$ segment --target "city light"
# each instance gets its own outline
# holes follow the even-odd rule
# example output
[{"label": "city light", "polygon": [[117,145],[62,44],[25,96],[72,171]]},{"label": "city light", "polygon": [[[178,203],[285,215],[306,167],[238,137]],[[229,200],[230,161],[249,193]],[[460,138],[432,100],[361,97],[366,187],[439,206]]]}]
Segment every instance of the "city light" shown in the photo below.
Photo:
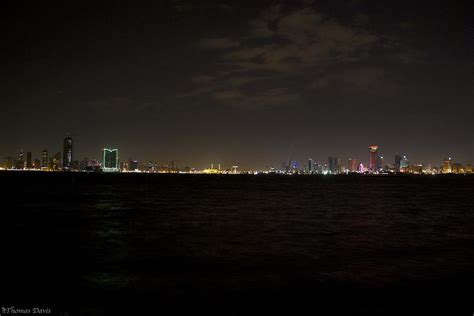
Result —
[{"label": "city light", "polygon": [[31,151],[26,152],[26,161],[23,149],[19,151],[17,158],[7,157],[0,167],[0,171],[21,171],[66,172],[147,173],[161,174],[165,173],[190,174],[231,175],[243,174],[252,175],[267,174],[290,175],[383,175],[406,174],[417,175],[462,174],[473,174],[473,168],[471,164],[464,165],[453,161],[452,155],[444,159],[439,167],[433,166],[429,163],[411,163],[407,155],[394,154],[393,164],[386,159],[387,155],[379,155],[380,146],[376,145],[369,146],[368,164],[352,156],[345,161],[336,156],[328,156],[327,163],[309,158],[307,164],[301,164],[296,160],[291,160],[283,163],[281,168],[270,166],[265,169],[258,170],[254,169],[242,169],[236,164],[223,168],[219,162],[216,167],[212,162],[208,167],[201,169],[187,166],[179,168],[177,161],[173,161],[169,164],[161,164],[155,161],[141,163],[135,159],[124,161],[119,161],[119,150],[115,148],[103,148],[101,160],[85,158],[81,161],[73,160],[75,150],[72,137],[68,136],[63,140],[63,151],[50,156],[46,148],[41,153],[41,159],[34,159]]}]

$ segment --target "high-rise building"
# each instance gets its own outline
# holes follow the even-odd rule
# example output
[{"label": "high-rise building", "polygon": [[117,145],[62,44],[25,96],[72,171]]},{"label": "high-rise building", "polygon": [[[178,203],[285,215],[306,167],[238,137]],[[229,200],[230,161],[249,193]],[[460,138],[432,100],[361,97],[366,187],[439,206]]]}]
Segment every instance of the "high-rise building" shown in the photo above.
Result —
[{"label": "high-rise building", "polygon": [[382,156],[378,156],[380,157],[377,157],[376,169],[377,171],[381,171],[383,170],[384,158]]},{"label": "high-rise building", "polygon": [[370,151],[369,158],[369,169],[371,172],[375,172],[377,168],[377,159],[378,155],[377,154],[378,150],[378,146],[374,145],[370,146],[369,147]]},{"label": "high-rise building", "polygon": [[118,149],[112,149],[104,148],[103,151],[102,170],[105,172],[118,172],[119,170]]},{"label": "high-rise building", "polygon": [[41,166],[43,169],[47,169],[49,166],[48,152],[45,148],[42,153],[42,162]]},{"label": "high-rise building", "polygon": [[335,157],[328,157],[328,172],[332,174],[334,174],[335,173],[337,164],[336,165]]},{"label": "high-rise building", "polygon": [[442,172],[445,173],[451,173],[452,171],[451,161],[451,157],[447,158],[449,159],[444,159],[443,164]]},{"label": "high-rise building", "polygon": [[342,167],[339,162],[339,158],[337,157],[328,157],[328,173],[335,174],[337,174],[338,173],[340,168]]},{"label": "high-rise building", "polygon": [[130,160],[129,163],[129,171],[138,171],[139,169],[139,164],[138,160]]},{"label": "high-rise building", "polygon": [[353,158],[349,158],[348,161],[348,168],[349,172],[357,172],[357,160]]},{"label": "high-rise building", "polygon": [[24,160],[24,156],[23,149],[21,149],[20,153],[19,153],[17,162],[16,163],[16,169],[24,169],[25,165]]},{"label": "high-rise building", "polygon": [[63,170],[71,170],[72,166],[73,158],[73,142],[72,137],[68,136],[64,139],[63,144]]},{"label": "high-rise building", "polygon": [[395,156],[394,167],[395,172],[400,172],[401,162],[402,157],[397,153]]},{"label": "high-rise building", "polygon": [[308,173],[314,173],[314,161],[311,159],[309,159],[308,162]]},{"label": "high-rise building", "polygon": [[31,152],[27,152],[27,156],[26,167],[28,169],[32,169],[33,166],[32,161],[32,154]]},{"label": "high-rise building", "polygon": [[405,173],[409,171],[409,161],[407,157],[407,156],[404,155],[400,161],[400,172],[405,172]]}]

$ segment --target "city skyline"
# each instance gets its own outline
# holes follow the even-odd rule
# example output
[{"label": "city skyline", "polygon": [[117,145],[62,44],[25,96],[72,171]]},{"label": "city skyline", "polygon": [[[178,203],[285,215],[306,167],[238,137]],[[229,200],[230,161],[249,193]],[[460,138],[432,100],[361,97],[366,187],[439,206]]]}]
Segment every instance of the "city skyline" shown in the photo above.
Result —
[{"label": "city skyline", "polygon": [[260,0],[48,1],[4,1],[0,15],[4,26],[0,54],[0,185],[5,197],[0,214],[3,261],[1,314],[41,313],[59,315],[281,315],[418,315],[431,314],[460,315],[473,313],[472,295],[466,290],[474,279],[474,202],[474,1],[408,0]]},{"label": "city skyline", "polygon": [[[289,172],[293,170],[302,171],[310,173],[322,173],[323,169],[317,171],[318,166],[324,168],[325,173],[366,172],[374,173],[390,169],[395,172],[399,172],[415,166],[425,169],[427,166],[429,170],[438,167],[442,170],[448,170],[451,174],[451,164],[462,166],[467,165],[470,169],[473,161],[464,162],[454,159],[452,155],[448,155],[436,163],[418,161],[398,152],[393,155],[391,160],[389,155],[385,155],[379,150],[384,147],[370,144],[367,160],[353,156],[328,156],[326,160],[318,160],[311,158],[306,158],[308,165],[304,163],[305,159],[292,159],[281,162],[281,169],[277,165],[267,164],[264,168],[250,167],[241,168],[241,170],[275,170]],[[99,160],[94,156],[87,156],[77,159],[72,158],[77,149],[73,146],[74,140],[68,132],[63,140],[63,150],[57,153],[48,160],[49,150],[44,148],[41,152],[41,159],[34,157],[31,151],[26,151],[26,161],[24,149],[20,150],[17,157],[11,155],[6,157],[3,163],[5,169],[43,169],[68,171],[73,170],[84,170],[88,167],[99,167],[107,172],[117,172],[123,169],[136,170],[146,168],[147,164],[153,164],[153,168],[173,166],[173,170],[178,168],[179,160],[174,159],[169,163],[160,159],[140,160],[135,156],[119,159],[119,149],[102,147]],[[218,164],[221,170],[221,162],[209,162],[204,167],[189,163],[182,164],[189,168],[204,170],[211,170],[208,165]],[[239,163],[236,161],[227,167],[234,168]],[[129,164],[137,167],[129,169]],[[123,167],[124,162],[127,167]]]},{"label": "city skyline", "polygon": [[36,154],[46,148],[59,152],[57,135],[69,132],[77,142],[77,157],[99,156],[96,150],[109,146],[121,148],[123,156],[146,160],[180,161],[204,166],[211,161],[259,168],[309,156],[322,161],[326,156],[353,157],[366,161],[366,144],[379,144],[387,156],[399,152],[422,162],[436,163],[448,155],[467,163],[474,157],[473,99],[474,65],[472,61],[472,19],[464,2],[449,3],[433,1],[428,3],[401,1],[386,3],[372,0],[356,1],[251,1],[194,2],[182,0],[161,2],[144,6],[95,4],[91,7],[57,5],[8,3],[5,20],[8,26],[3,53],[1,99],[5,119],[0,126],[0,153],[14,154],[23,147]]}]

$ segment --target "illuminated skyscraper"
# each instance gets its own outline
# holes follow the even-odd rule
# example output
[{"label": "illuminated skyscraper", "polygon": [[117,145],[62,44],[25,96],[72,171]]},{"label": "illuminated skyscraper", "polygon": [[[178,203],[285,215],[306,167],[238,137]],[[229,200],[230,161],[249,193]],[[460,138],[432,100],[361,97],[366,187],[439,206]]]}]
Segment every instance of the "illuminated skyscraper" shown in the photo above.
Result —
[{"label": "illuminated skyscraper", "polygon": [[49,165],[48,152],[45,148],[42,153],[42,163],[41,167],[44,169],[47,169]]},{"label": "illuminated skyscraper", "polygon": [[72,138],[68,136],[64,139],[63,146],[63,170],[71,170],[73,158],[73,142]]},{"label": "illuminated skyscraper", "polygon": [[370,146],[369,147],[370,151],[369,158],[369,169],[371,172],[375,172],[377,168],[377,158],[378,146],[374,145]]},{"label": "illuminated skyscraper", "polygon": [[349,172],[357,172],[357,160],[352,158],[349,158],[348,161],[348,166]]},{"label": "illuminated skyscraper", "polygon": [[118,150],[119,149],[112,149],[104,148],[103,151],[102,170],[105,172],[117,172],[119,171]]},{"label": "illuminated skyscraper", "polygon": [[335,173],[337,164],[336,165],[335,158],[333,157],[328,157],[328,172],[332,174]]},{"label": "illuminated skyscraper", "polygon": [[407,156],[404,155],[400,162],[400,171],[403,172],[407,172],[407,170],[409,166],[409,161],[407,157]]},{"label": "illuminated skyscraper", "polygon": [[442,172],[445,173],[450,173],[452,172],[451,161],[451,157],[447,158],[449,159],[444,159],[443,164]]},{"label": "illuminated skyscraper", "polygon": [[379,171],[383,170],[384,158],[382,156],[378,156],[380,157],[377,157],[376,170]]},{"label": "illuminated skyscraper", "polygon": [[338,157],[328,157],[328,172],[332,174],[337,174],[339,171],[339,166],[340,166]]}]

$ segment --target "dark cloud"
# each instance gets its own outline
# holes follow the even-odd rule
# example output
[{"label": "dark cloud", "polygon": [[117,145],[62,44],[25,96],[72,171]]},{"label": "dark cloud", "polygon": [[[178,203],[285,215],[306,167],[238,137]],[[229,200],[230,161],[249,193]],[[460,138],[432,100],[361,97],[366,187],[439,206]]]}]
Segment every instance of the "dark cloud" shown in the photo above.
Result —
[{"label": "dark cloud", "polygon": [[205,49],[225,49],[232,48],[238,46],[239,46],[239,42],[228,38],[207,38],[199,41],[198,46]]},{"label": "dark cloud", "polygon": [[363,68],[347,68],[338,70],[334,70],[321,75],[313,82],[309,84],[308,88],[319,90],[324,90],[331,89],[331,91],[354,92],[360,91],[365,92],[369,91],[372,89],[378,89],[390,87],[392,88],[396,85],[387,76],[386,71],[382,68],[375,68],[365,67]]},{"label": "dark cloud", "polygon": [[[363,89],[373,84],[388,84],[389,80],[380,80],[385,73],[379,65],[371,65],[372,54],[377,54],[378,59],[384,58],[407,62],[411,62],[417,57],[416,50],[405,47],[394,38],[368,31],[363,26],[369,22],[369,16],[357,12],[353,24],[345,24],[316,10],[313,6],[307,5],[289,10],[281,5],[275,5],[264,10],[254,19],[249,22],[247,31],[235,39],[224,38],[206,39],[199,41],[200,48],[226,50],[218,54],[216,65],[221,70],[213,73],[213,82],[192,80],[200,86],[194,92],[208,95],[219,102],[240,105],[246,108],[259,108],[296,101],[300,95],[309,89],[318,89],[330,86],[336,83],[348,86],[346,90]],[[282,89],[279,81],[290,78],[300,84],[295,87],[288,86]],[[325,73],[336,66],[340,67],[345,65],[353,70]],[[307,83],[308,76],[312,79]]]}]

